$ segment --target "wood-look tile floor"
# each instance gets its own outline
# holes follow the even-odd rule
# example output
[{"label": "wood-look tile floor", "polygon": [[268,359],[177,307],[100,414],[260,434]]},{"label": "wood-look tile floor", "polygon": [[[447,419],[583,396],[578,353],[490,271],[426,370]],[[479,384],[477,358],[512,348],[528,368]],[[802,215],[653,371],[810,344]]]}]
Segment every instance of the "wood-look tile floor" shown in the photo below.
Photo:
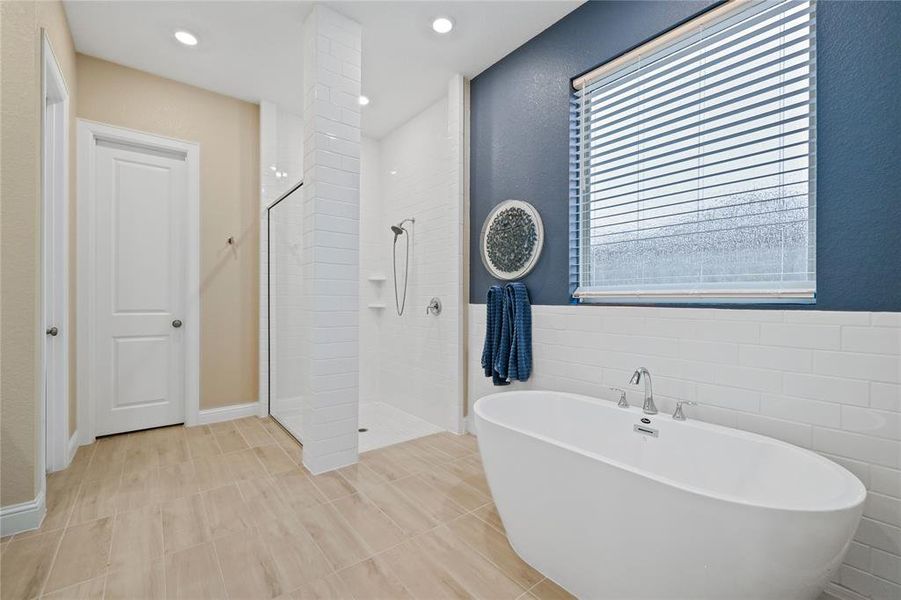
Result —
[{"label": "wood-look tile floor", "polygon": [[1,540],[0,595],[4,599],[155,599],[159,598],[300,599],[310,598],[387,599],[412,598],[556,599],[571,596],[518,558],[509,545],[485,480],[475,438],[441,433],[365,453],[357,465],[314,477],[302,465],[302,448],[272,420],[251,418],[195,428],[171,427],[104,438],[79,450],[70,468],[47,477],[47,515],[41,529]]}]

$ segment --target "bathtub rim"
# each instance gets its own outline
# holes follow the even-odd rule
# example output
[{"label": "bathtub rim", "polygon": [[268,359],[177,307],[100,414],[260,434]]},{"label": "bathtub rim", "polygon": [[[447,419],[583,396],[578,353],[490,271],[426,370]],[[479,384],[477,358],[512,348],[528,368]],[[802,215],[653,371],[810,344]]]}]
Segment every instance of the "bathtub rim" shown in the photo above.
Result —
[{"label": "bathtub rim", "polygon": [[[540,433],[512,426],[485,415],[481,405],[487,400],[501,396],[517,394],[533,395],[552,394],[596,405],[606,409],[614,407],[612,401],[573,393],[550,390],[509,390],[489,394],[478,399],[473,407],[478,433],[478,421],[482,420],[512,432],[537,439],[567,451],[593,459],[614,467],[694,495],[752,508],[800,513],[825,513],[843,512],[861,508],[867,498],[867,489],[857,476],[841,465],[811,450],[767,436],[747,431],[697,420],[674,421],[674,425],[713,431],[769,444],[794,452],[806,453],[844,478],[850,478],[852,490],[847,494],[852,497],[845,504],[829,506],[799,507],[760,502],[753,502],[739,496],[713,491],[649,472],[599,454],[547,436]],[[616,409],[629,412],[638,418],[644,416],[640,408],[634,407]]]}]

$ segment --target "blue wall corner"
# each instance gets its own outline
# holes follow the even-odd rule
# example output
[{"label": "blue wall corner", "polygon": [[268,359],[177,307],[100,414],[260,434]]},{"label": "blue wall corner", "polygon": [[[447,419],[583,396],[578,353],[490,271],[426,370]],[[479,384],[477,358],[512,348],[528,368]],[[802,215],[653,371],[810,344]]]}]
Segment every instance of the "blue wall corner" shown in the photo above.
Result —
[{"label": "blue wall corner", "polygon": [[[794,307],[822,310],[901,311],[901,2],[822,2],[817,7],[818,84],[817,95],[817,304]],[[541,213],[545,229],[544,251],[535,269],[524,279],[534,304],[569,304],[569,131],[571,79],[719,3],[715,1],[653,1],[605,0],[586,3],[473,79],[471,85],[471,179],[470,302],[483,304],[488,287],[495,282],[481,264],[477,232],[493,206],[509,197],[531,202]]]}]

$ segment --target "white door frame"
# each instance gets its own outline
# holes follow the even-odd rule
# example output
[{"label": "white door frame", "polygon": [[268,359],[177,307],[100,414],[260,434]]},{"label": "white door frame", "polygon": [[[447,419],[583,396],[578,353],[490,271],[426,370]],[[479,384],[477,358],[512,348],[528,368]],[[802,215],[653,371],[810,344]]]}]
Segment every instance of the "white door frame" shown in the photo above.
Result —
[{"label": "white door frame", "polygon": [[[42,186],[42,263],[41,325],[39,333],[41,337],[41,407],[43,411],[39,454],[40,478],[42,482],[46,472],[64,469],[70,463],[69,434],[69,255],[69,92],[46,33],[42,30],[42,104],[41,108]],[[49,327],[56,327],[60,333],[53,338],[48,338]],[[47,313],[54,315],[51,323]]]},{"label": "white door frame", "polygon": [[89,444],[95,440],[94,383],[93,379],[94,317],[94,268],[97,260],[94,254],[96,235],[94,228],[95,216],[94,172],[97,141],[104,141],[137,148],[180,154],[185,157],[188,181],[188,205],[187,216],[188,234],[186,262],[186,315],[184,319],[185,349],[185,376],[184,380],[185,422],[189,426],[198,424],[199,404],[199,257],[200,217],[199,144],[192,142],[174,139],[85,120],[78,118],[78,174],[77,320],[78,326],[77,347],[78,353],[77,376],[78,430],[81,444]]}]

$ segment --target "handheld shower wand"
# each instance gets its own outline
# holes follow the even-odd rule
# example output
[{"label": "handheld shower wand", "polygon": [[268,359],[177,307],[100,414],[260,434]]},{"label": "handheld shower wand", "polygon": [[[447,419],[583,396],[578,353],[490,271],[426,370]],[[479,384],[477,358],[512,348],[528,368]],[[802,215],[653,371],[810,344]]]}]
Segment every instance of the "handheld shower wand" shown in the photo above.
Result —
[{"label": "handheld shower wand", "polygon": [[[409,232],[404,226],[405,223],[415,224],[415,218],[407,218],[394,225],[389,226],[394,235],[392,260],[393,264],[394,286],[396,309],[398,316],[402,315],[404,311],[407,290],[409,261],[409,247],[410,243],[409,236]],[[396,253],[396,247],[399,236],[406,234],[405,243],[405,265],[403,298],[399,300],[397,280]]]}]

